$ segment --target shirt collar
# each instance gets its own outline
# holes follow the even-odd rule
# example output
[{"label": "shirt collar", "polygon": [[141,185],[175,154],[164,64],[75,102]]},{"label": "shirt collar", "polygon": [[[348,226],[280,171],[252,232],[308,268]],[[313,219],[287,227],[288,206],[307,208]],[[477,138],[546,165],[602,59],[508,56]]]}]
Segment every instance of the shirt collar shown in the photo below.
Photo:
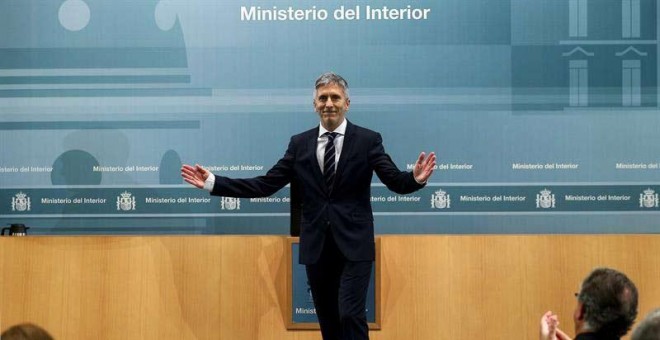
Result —
[{"label": "shirt collar", "polygon": [[345,135],[345,133],[347,126],[347,119],[344,119],[342,123],[333,131],[329,131],[322,126],[322,124],[319,125],[319,137],[323,136],[326,132],[334,132],[339,134],[340,135]]}]

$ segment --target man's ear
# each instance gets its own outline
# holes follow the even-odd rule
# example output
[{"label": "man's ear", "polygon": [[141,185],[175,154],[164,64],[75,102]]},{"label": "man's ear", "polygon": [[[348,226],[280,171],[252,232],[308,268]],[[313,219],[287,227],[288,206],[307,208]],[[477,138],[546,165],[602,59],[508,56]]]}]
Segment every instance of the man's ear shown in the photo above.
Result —
[{"label": "man's ear", "polygon": [[583,303],[579,301],[576,303],[578,304],[575,312],[575,319],[577,320],[584,321],[585,319],[585,308]]}]

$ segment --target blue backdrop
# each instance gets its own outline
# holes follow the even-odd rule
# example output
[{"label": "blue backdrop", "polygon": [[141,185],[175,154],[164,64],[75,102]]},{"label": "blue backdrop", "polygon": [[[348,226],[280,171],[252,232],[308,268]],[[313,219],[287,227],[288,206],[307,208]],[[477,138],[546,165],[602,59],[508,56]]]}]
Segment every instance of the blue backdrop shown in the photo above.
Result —
[{"label": "blue backdrop", "polygon": [[409,196],[394,195],[374,179],[372,192],[377,233],[585,233],[657,232],[660,183],[660,126],[657,55],[660,10],[654,0],[421,0],[355,1],[63,0],[7,0],[0,2],[0,219],[1,223],[26,223],[40,234],[145,233],[217,234],[222,233],[288,234],[288,187],[269,199],[210,198],[207,193],[183,185],[178,173],[181,163],[200,163],[225,176],[251,177],[263,174],[283,155],[290,136],[319,124],[312,106],[313,80],[330,69],[346,77],[351,87],[350,121],[382,132],[387,151],[402,169],[410,168],[420,151],[436,151],[440,164],[426,188]]}]

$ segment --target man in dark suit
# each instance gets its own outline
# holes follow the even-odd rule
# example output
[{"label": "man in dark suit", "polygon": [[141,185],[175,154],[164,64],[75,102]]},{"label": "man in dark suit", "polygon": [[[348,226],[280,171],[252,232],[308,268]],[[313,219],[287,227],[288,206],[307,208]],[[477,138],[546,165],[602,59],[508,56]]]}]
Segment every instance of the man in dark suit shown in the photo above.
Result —
[{"label": "man in dark suit", "polygon": [[199,188],[206,188],[214,195],[229,197],[263,197],[271,195],[289,183],[295,182],[301,190],[302,206],[300,245],[300,263],[305,265],[323,338],[329,340],[368,339],[368,327],[366,319],[366,295],[375,255],[373,216],[370,201],[372,176],[374,172],[389,189],[400,194],[411,193],[423,187],[433,171],[436,159],[434,153],[420,154],[412,172],[401,172],[385,152],[380,134],[348,122],[344,117],[350,106],[347,82],[338,74],[326,73],[318,78],[315,85],[314,107],[320,118],[320,126],[292,137],[285,155],[265,175],[249,179],[233,179],[212,174],[200,166],[183,165],[181,172],[185,181]]}]

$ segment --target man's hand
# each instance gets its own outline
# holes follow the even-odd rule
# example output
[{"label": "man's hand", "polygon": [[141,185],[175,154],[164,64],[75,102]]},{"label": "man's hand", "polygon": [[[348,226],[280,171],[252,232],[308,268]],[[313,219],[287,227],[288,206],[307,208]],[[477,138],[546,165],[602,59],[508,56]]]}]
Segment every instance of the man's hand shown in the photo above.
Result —
[{"label": "man's hand", "polygon": [[557,332],[558,321],[557,316],[550,311],[548,311],[541,317],[540,327],[540,331],[539,340],[557,340],[556,330]]},{"label": "man's hand", "polygon": [[558,328],[559,323],[558,319],[556,315],[550,311],[548,311],[542,316],[540,326],[540,331],[539,340],[572,340],[570,337]]},{"label": "man's hand", "polygon": [[421,152],[416,162],[413,170],[413,174],[415,179],[418,183],[426,183],[429,178],[433,172],[436,165],[436,157],[434,152],[432,152],[426,157],[425,153]]},{"label": "man's hand", "polygon": [[194,167],[186,164],[184,164],[181,169],[181,176],[183,177],[184,181],[200,189],[204,187],[204,183],[209,176],[209,171],[197,164]]}]

